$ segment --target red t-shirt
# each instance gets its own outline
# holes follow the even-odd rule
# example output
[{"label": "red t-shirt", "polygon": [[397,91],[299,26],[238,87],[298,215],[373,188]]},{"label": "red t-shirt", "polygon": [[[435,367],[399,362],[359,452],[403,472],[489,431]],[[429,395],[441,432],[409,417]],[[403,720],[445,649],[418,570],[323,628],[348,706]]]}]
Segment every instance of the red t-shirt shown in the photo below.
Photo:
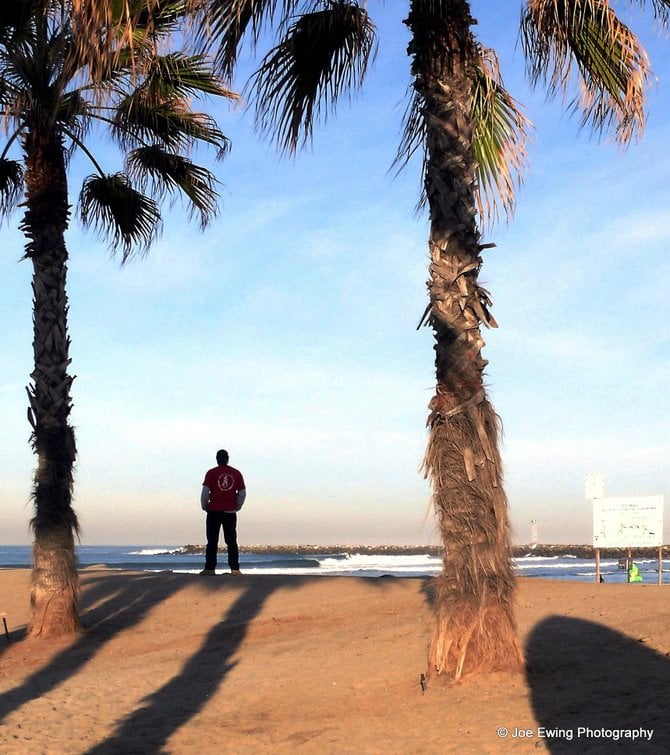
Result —
[{"label": "red t-shirt", "polygon": [[213,511],[237,511],[237,495],[238,491],[245,488],[243,477],[239,470],[226,465],[222,465],[208,470],[202,485],[210,488],[210,498],[208,510]]}]

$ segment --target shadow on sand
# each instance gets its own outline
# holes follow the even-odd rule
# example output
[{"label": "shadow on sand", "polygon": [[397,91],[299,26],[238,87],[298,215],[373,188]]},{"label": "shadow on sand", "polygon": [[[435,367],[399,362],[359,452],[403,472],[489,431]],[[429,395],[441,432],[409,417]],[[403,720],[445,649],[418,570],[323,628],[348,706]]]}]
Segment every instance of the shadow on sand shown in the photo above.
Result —
[{"label": "shadow on sand", "polygon": [[[259,614],[266,600],[275,590],[298,583],[289,579],[244,580],[243,588],[229,606],[219,622],[213,626],[204,638],[200,648],[184,662],[180,672],[169,681],[143,700],[140,707],[118,724],[116,732],[111,737],[88,751],[87,755],[104,755],[110,753],[159,753],[171,735],[200,711],[206,704],[235,665],[233,658],[254,618]],[[198,685],[191,685],[186,682],[193,679],[198,679]],[[214,583],[215,579],[207,578],[206,584]],[[196,689],[195,694],[187,692]]]},{"label": "shadow on sand", "polygon": [[[120,631],[136,625],[158,604],[177,592],[185,583],[173,574],[158,580],[147,574],[127,574],[123,576],[107,572],[104,577],[88,577],[80,598],[80,615],[86,632],[54,655],[45,667],[41,667],[25,680],[19,687],[0,694],[0,722],[7,715],[29,701],[37,698],[75,675],[110,640]],[[12,630],[11,637],[14,642],[25,638],[25,629]]]},{"label": "shadow on sand", "polygon": [[[273,576],[234,578],[206,578],[187,575],[134,573],[94,572],[84,576],[79,612],[87,632],[54,654],[45,667],[41,667],[15,688],[0,694],[0,719],[76,676],[118,633],[138,626],[155,607],[195,581],[225,606],[220,620],[211,627],[198,650],[189,657],[184,657],[180,672],[145,698],[137,709],[118,721],[115,732],[105,740],[87,751],[87,755],[99,755],[141,753],[145,755],[162,752],[171,735],[197,714],[207,703],[235,666],[235,656],[256,616],[260,614],[267,599],[277,590],[298,587],[314,578]],[[382,588],[387,580],[369,580]],[[24,630],[12,633],[15,640],[20,640]],[[197,684],[187,683],[195,677]]]},{"label": "shadow on sand", "polygon": [[[555,616],[541,621],[533,630],[527,642],[526,653],[528,665],[527,680],[538,725],[544,728],[545,743],[551,753],[613,752],[670,753],[670,659],[634,640],[597,623],[579,619]],[[636,740],[623,735],[626,730],[640,734]],[[639,730],[653,730],[651,742]]]}]

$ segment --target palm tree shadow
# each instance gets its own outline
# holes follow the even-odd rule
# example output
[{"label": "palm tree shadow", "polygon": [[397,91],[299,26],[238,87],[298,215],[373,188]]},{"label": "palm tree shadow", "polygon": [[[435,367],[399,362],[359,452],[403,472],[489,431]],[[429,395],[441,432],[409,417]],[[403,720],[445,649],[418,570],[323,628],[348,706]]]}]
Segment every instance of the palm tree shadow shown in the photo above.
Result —
[{"label": "palm tree shadow", "polygon": [[[77,674],[99,650],[119,632],[140,623],[151,610],[185,585],[183,575],[162,575],[160,580],[151,574],[112,574],[106,571],[104,576],[88,578],[80,602],[82,621],[86,632],[54,656],[46,666],[38,669],[19,686],[0,695],[0,720],[26,703],[37,698]],[[17,632],[12,632],[14,639],[22,639]]]},{"label": "palm tree shadow", "polygon": [[[114,735],[87,751],[86,755],[108,755],[112,753],[149,753],[160,752],[170,736],[202,709],[236,664],[233,658],[245,637],[252,621],[260,612],[267,598],[277,589],[288,586],[296,587],[303,582],[298,578],[265,578],[257,582],[245,580],[246,586],[230,606],[222,620],[211,628],[200,648],[186,662],[181,672],[145,699],[144,704],[120,723]],[[137,742],[140,731],[141,741]],[[198,684],[192,683],[195,678]]]},{"label": "palm tree shadow", "polygon": [[[119,632],[139,626],[154,607],[193,583],[194,579],[215,598],[234,584],[235,596],[220,621],[212,627],[198,650],[184,662],[183,668],[176,676],[146,698],[142,706],[119,722],[115,733],[88,751],[87,755],[102,755],[139,752],[143,755],[162,751],[170,736],[200,711],[235,666],[234,656],[247,634],[250,625],[262,610],[272,592],[288,587],[297,588],[314,578],[265,576],[261,579],[225,580],[163,574],[157,580],[156,575],[143,573],[105,573],[99,576],[87,575],[82,593],[81,615],[88,632],[53,656],[49,663],[32,674],[18,687],[0,695],[0,711],[6,715],[76,675]],[[387,580],[380,579],[368,581],[381,589],[390,584]]]},{"label": "palm tree shadow", "polygon": [[[533,630],[527,642],[527,682],[531,691],[533,708],[547,747],[552,753],[599,752],[670,752],[670,659],[636,641],[600,624],[579,619],[556,616],[541,621]],[[644,736],[634,739],[621,733],[626,730],[632,731],[653,730],[651,742]]]}]

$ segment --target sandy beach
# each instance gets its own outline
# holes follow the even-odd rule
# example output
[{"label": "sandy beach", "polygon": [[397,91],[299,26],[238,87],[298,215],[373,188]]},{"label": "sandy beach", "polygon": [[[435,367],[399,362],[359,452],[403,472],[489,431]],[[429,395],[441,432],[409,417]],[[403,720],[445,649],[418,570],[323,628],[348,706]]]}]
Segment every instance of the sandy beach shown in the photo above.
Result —
[{"label": "sandy beach", "polygon": [[91,567],[82,571],[81,614],[87,633],[73,642],[23,640],[29,609],[29,570],[0,570],[0,611],[6,611],[11,642],[0,636],[0,753],[177,753],[359,753],[640,752],[670,752],[670,589],[653,585],[600,585],[537,579],[519,580],[517,621],[528,664],[526,673],[482,675],[452,686],[432,678],[424,692],[421,686],[431,622],[430,593],[423,579],[265,576],[218,577],[110,571]]}]

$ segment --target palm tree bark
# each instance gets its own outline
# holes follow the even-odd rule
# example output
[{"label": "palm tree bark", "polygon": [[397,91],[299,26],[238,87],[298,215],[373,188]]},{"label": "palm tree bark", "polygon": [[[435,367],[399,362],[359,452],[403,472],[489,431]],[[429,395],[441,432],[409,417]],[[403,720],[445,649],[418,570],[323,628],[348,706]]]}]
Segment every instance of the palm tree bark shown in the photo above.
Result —
[{"label": "palm tree bark", "polygon": [[475,202],[475,162],[472,149],[471,80],[470,68],[476,54],[469,4],[464,0],[436,3],[425,0],[413,0],[407,23],[413,36],[408,51],[413,57],[412,70],[414,86],[422,102],[427,143],[425,190],[430,213],[430,268],[428,321],[434,331],[436,359],[436,392],[430,404],[429,433],[424,469],[431,482],[445,553],[442,574],[435,580],[436,606],[428,669],[456,679],[473,672],[520,668],[522,659],[517,643],[514,613],[514,577],[511,562],[506,497],[502,485],[501,462],[498,447],[498,420],[487,397],[482,374],[487,363],[482,356],[481,324],[496,326],[490,314],[488,294],[478,283],[482,249]]},{"label": "palm tree bark", "polygon": [[69,339],[67,331],[68,308],[66,291],[67,253],[64,236],[69,221],[65,153],[61,138],[48,129],[43,133],[38,119],[28,130],[24,145],[26,172],[26,210],[21,227],[27,238],[26,255],[33,263],[34,329],[34,368],[31,385],[28,390],[30,405],[28,414],[33,430],[32,442],[37,458],[33,492],[35,513],[31,523],[34,533],[31,599],[32,615],[28,633],[33,636],[55,636],[77,632],[80,628],[77,605],[78,579],[75,560],[74,539],[78,526],[72,503],[73,469],[76,453],[74,433],[69,423],[71,404],[70,390],[73,378],[69,376]]}]

